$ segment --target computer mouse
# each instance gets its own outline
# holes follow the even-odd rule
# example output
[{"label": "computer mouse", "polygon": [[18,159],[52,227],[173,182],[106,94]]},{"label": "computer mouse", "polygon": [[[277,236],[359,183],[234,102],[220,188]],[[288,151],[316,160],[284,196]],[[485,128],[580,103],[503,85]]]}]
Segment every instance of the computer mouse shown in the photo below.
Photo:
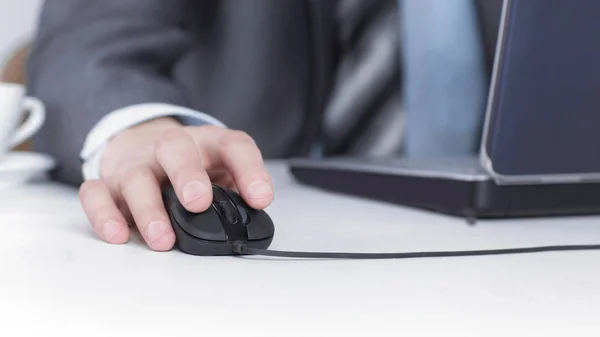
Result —
[{"label": "computer mouse", "polygon": [[192,255],[209,256],[236,255],[231,244],[235,241],[242,241],[248,247],[260,249],[268,249],[274,237],[274,225],[269,215],[263,210],[252,209],[235,191],[212,184],[213,200],[211,205],[206,211],[199,213],[190,212],[181,204],[171,184],[163,187],[163,198],[165,207],[168,214],[176,236],[176,247],[183,252]]}]

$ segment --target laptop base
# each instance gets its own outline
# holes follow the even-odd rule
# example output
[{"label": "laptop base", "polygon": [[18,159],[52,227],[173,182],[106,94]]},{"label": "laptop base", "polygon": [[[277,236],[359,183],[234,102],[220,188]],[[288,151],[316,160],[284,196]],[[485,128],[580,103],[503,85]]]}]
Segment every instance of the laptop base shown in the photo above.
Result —
[{"label": "laptop base", "polygon": [[334,192],[468,218],[466,219],[582,215],[600,214],[600,183],[578,183],[515,185],[497,185],[480,167],[476,160],[465,160],[462,167],[449,169],[447,164],[431,161],[417,165],[413,162],[392,160],[327,159],[323,160],[301,159],[293,159],[289,164],[292,175],[303,184]]}]

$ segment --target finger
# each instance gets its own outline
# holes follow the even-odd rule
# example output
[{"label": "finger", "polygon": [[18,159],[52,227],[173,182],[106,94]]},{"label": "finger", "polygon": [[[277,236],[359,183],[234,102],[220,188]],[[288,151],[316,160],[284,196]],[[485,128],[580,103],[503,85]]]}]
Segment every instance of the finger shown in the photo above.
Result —
[{"label": "finger", "polygon": [[108,186],[104,182],[97,180],[91,180],[83,183],[80,188],[79,194],[82,206],[96,234],[102,239],[109,243],[118,244],[126,243],[129,239],[129,229],[126,221],[116,204]]},{"label": "finger", "polygon": [[230,172],[241,195],[250,206],[257,209],[261,209],[266,207],[272,202],[274,194],[270,176],[264,164],[260,151],[252,138],[244,132],[229,130],[222,133],[218,141],[218,150],[224,165]]},{"label": "finger", "polygon": [[167,175],[173,186],[178,198],[187,210],[191,212],[202,212],[209,208],[212,201],[212,191],[211,182],[196,148],[196,145],[190,135],[181,129],[175,129],[164,134],[157,144],[156,149],[156,159]]},{"label": "finger", "polygon": [[159,184],[156,177],[150,168],[144,167],[139,167],[128,171],[120,180],[121,192],[124,199],[142,236],[150,248],[157,251],[166,251],[171,249],[175,242],[175,236],[164,207]]},{"label": "finger", "polygon": [[184,128],[192,136],[202,158],[205,166],[210,171],[225,168],[230,172],[235,182],[237,189],[246,202],[252,207],[259,209],[267,207],[273,200],[273,190],[270,177],[264,165],[261,153],[252,138],[242,132],[211,125]]}]

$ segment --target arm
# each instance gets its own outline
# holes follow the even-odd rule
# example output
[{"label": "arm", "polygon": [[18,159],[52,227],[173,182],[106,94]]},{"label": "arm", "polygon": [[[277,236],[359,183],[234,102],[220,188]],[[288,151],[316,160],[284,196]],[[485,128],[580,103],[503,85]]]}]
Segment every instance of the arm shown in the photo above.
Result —
[{"label": "arm", "polygon": [[187,108],[186,97],[169,76],[174,65],[193,44],[193,35],[185,29],[187,14],[196,0],[58,0],[47,2],[42,12],[39,34],[30,59],[29,78],[30,94],[43,100],[48,110],[48,123],[36,140],[37,149],[53,155],[61,165],[56,178],[62,181],[77,184],[83,180],[80,159],[81,155],[86,180],[80,187],[80,197],[83,208],[96,234],[106,242],[120,244],[129,241],[130,229],[127,223],[135,223],[149,247],[158,251],[170,250],[176,240],[163,204],[160,187],[168,181],[173,185],[178,197],[190,212],[203,212],[210,206],[212,199],[211,182],[237,190],[252,208],[268,207],[273,198],[272,184],[258,147],[246,133],[225,128],[215,119]]},{"label": "arm", "polygon": [[184,93],[169,79],[170,69],[193,43],[193,34],[186,30],[186,14],[195,1],[183,0],[142,0],[138,1],[110,0],[97,1],[81,0],[47,1],[42,9],[38,34],[29,59],[28,79],[30,94],[39,97],[47,106],[49,118],[46,126],[35,140],[36,149],[50,154],[58,160],[60,167],[56,175],[59,180],[78,184],[82,179],[80,155],[87,135],[107,114],[128,106],[154,102],[184,107],[188,105]]}]

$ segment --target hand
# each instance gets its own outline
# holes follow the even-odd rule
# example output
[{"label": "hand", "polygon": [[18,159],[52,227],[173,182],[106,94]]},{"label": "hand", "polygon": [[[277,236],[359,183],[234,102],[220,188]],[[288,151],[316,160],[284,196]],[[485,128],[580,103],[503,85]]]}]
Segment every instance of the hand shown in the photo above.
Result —
[{"label": "hand", "polygon": [[166,118],[151,121],[124,131],[109,142],[101,160],[100,170],[101,180],[86,181],[80,188],[80,200],[95,232],[101,239],[114,244],[127,243],[130,235],[129,223],[135,223],[148,246],[155,251],[165,251],[171,249],[175,242],[175,236],[163,204],[160,185],[168,179],[172,184],[180,201],[190,212],[202,212],[208,209],[212,200],[211,182],[238,191],[249,205],[257,209],[263,209],[272,202],[274,193],[270,177],[263,162],[261,153],[252,139],[245,133],[215,126],[183,127],[174,120]]}]

